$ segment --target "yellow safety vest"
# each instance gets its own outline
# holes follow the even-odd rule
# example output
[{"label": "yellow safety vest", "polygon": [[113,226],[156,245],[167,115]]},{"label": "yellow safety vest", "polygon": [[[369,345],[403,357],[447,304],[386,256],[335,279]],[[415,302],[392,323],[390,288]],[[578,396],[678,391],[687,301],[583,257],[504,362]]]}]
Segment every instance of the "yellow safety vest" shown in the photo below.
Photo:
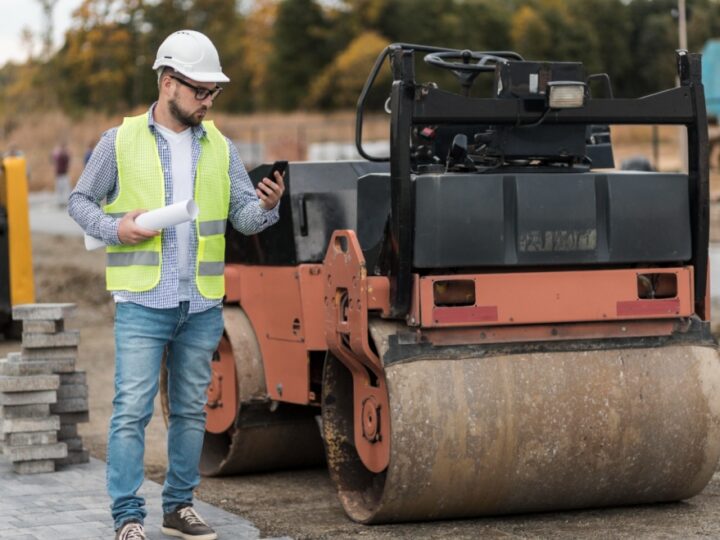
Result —
[{"label": "yellow safety vest", "polygon": [[[201,150],[196,173],[194,198],[200,210],[195,224],[198,241],[195,274],[197,288],[204,297],[211,299],[223,298],[224,292],[225,229],[228,215],[230,183],[229,174],[229,152],[226,139],[212,122],[202,122],[207,134],[200,140]],[[148,126],[146,113],[135,117],[125,118],[116,135],[116,157],[118,172],[118,197],[103,208],[107,214],[117,218],[134,209],[152,210],[165,206],[164,177],[155,137]],[[141,292],[150,290],[159,284],[162,264],[162,234],[135,245],[107,246],[106,286],[108,290],[121,290]]]}]

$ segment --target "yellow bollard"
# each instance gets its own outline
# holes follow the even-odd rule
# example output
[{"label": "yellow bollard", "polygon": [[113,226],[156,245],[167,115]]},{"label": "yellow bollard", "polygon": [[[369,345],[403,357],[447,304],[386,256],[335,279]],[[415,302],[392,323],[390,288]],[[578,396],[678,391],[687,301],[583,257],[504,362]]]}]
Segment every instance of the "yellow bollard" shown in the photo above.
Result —
[{"label": "yellow bollard", "polygon": [[2,160],[3,172],[0,188],[0,204],[4,205],[7,211],[9,243],[10,298],[12,305],[34,303],[35,299],[32,259],[32,248],[29,219],[28,188],[25,159],[21,157],[7,157]]}]

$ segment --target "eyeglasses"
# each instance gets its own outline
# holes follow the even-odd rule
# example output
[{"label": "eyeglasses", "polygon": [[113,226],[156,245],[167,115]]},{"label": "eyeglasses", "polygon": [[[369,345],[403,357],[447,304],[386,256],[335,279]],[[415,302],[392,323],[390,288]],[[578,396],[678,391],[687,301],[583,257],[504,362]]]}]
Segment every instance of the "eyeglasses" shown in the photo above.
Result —
[{"label": "eyeglasses", "polygon": [[172,75],[168,75],[173,79],[177,81],[183,85],[195,91],[195,99],[202,101],[210,97],[213,101],[220,94],[223,89],[222,87],[218,86],[212,89],[209,89],[202,87],[195,86],[180,78]]}]

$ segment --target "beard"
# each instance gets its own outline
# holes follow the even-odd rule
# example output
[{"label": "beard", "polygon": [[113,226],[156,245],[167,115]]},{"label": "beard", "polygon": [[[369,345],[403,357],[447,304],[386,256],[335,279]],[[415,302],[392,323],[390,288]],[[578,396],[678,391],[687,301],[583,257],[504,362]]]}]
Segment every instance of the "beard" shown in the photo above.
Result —
[{"label": "beard", "polygon": [[194,127],[199,125],[202,121],[207,111],[207,107],[203,106],[193,112],[188,113],[188,112],[182,110],[177,102],[176,96],[168,102],[170,112],[175,119],[182,124],[188,127]]}]

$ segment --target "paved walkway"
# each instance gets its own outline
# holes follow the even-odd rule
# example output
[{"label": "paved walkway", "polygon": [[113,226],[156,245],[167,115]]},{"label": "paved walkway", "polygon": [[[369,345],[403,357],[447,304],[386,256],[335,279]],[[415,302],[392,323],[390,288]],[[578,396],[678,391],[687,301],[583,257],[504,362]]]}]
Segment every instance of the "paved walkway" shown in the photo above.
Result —
[{"label": "paved walkway", "polygon": [[30,217],[30,227],[32,232],[82,237],[83,233],[82,229],[68,216],[67,209],[63,206],[59,206],[54,194],[50,192],[34,192],[29,194]]},{"label": "paved walkway", "polygon": [[[18,475],[13,473],[10,462],[0,457],[0,539],[29,540],[113,540],[114,534],[105,487],[105,466],[103,462],[92,458],[89,464],[71,466],[54,473],[31,475]],[[251,523],[240,517],[197,500],[195,506],[199,513],[215,528],[221,540],[259,540],[260,533]],[[148,515],[145,527],[150,540],[170,539],[160,532],[161,516],[161,485],[146,479],[140,492],[147,500]]]}]

